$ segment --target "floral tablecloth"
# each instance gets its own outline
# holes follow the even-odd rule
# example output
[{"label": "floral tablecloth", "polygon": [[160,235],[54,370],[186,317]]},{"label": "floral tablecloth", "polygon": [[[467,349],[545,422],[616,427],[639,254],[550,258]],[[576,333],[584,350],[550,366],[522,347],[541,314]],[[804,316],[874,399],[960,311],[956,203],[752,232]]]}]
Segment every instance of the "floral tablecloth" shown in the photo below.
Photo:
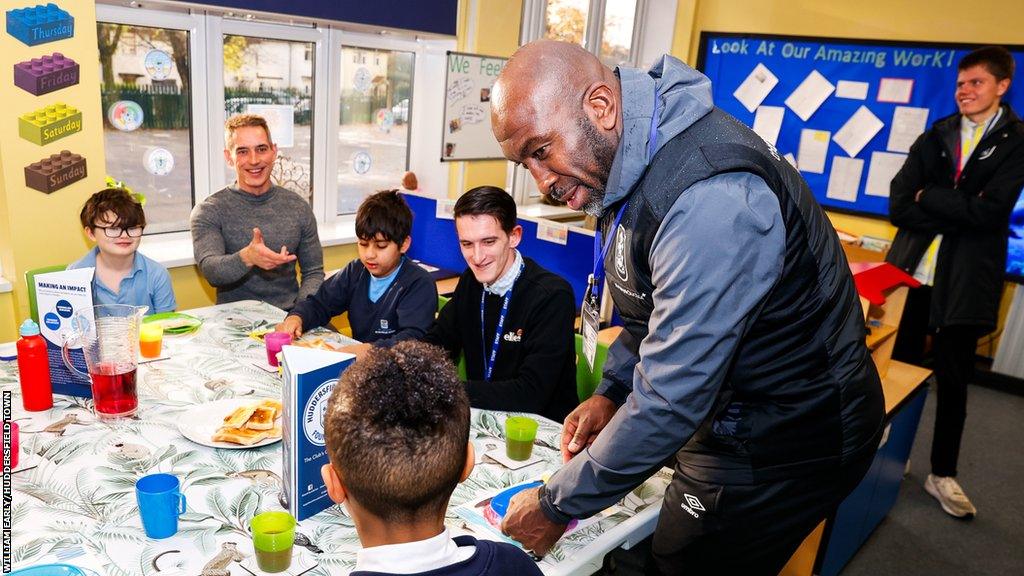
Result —
[{"label": "floral tablecloth", "polygon": [[[164,337],[165,360],[139,365],[138,380],[139,410],[136,418],[109,423],[94,418],[90,400],[55,395],[52,410],[32,413],[22,410],[16,362],[0,362],[0,390],[12,392],[13,418],[21,428],[20,464],[13,473],[12,558],[14,569],[42,562],[63,561],[112,575],[177,574],[212,576],[260,574],[253,561],[249,521],[256,512],[279,509],[281,443],[245,450],[216,449],[192,443],[177,431],[182,413],[191,406],[224,398],[280,396],[281,377],[258,366],[266,362],[263,344],[249,335],[254,331],[270,328],[284,317],[283,311],[263,303],[248,301],[188,311],[204,321],[198,331],[188,335]],[[642,529],[637,515],[643,510],[648,532],[670,476],[664,469],[625,498],[616,512],[562,539],[539,565],[548,575],[590,571],[607,550],[621,542],[623,532]],[[288,574],[341,575],[353,569],[359,542],[352,519],[342,506],[336,506],[298,525],[296,555]],[[514,471],[483,457],[470,478],[455,489],[446,522],[453,531],[491,538],[455,515],[454,507],[558,468],[559,425],[542,419],[535,451],[543,461]],[[160,471],[178,476],[188,503],[176,536],[163,540],[148,539],[142,529],[133,487],[139,477]],[[473,410],[471,435],[480,453],[502,442],[505,413]],[[338,342],[352,342],[343,336],[320,329],[310,335]]]}]

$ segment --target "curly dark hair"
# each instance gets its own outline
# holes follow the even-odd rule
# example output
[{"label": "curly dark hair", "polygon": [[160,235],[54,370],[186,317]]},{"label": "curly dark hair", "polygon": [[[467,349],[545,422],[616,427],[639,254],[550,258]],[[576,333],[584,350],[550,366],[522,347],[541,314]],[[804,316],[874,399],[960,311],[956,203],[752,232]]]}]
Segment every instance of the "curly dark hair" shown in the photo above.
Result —
[{"label": "curly dark hair", "polygon": [[107,225],[122,228],[145,227],[146,223],[145,214],[142,206],[136,198],[123,189],[117,188],[107,188],[93,194],[85,203],[80,213],[80,222],[84,228],[94,229],[101,218],[108,212],[112,212],[115,216],[115,220]]},{"label": "curly dark hair", "polygon": [[416,341],[403,341],[391,348],[374,347],[343,373],[331,396],[324,418],[327,453],[352,498],[376,517],[392,523],[407,523],[442,515],[466,465],[470,407],[467,395],[447,355],[439,348]]},{"label": "curly dark hair", "polygon": [[360,205],[357,211],[355,222],[355,229],[357,237],[362,240],[370,241],[377,240],[378,236],[386,241],[393,241],[400,246],[410,234],[413,217],[412,213],[407,203],[397,190],[383,190],[368,196]]}]

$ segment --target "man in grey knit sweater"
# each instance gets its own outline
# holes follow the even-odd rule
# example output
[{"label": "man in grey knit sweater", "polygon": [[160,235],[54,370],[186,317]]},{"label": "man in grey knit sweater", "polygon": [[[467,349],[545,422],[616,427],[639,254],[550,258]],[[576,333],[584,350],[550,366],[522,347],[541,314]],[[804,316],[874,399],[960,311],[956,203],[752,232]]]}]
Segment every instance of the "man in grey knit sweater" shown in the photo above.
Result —
[{"label": "man in grey knit sweater", "polygon": [[[267,122],[259,115],[245,114],[231,117],[225,124],[226,148],[224,152],[227,163],[237,171],[237,182],[217,192],[195,207],[191,215],[191,229],[195,259],[206,280],[217,289],[217,304],[248,299],[262,300],[287,311],[299,300],[315,292],[323,281],[323,255],[318,236],[316,220],[309,204],[293,191],[273,185],[270,177],[278,149],[271,141]],[[301,283],[297,280],[296,262],[301,270]]]}]

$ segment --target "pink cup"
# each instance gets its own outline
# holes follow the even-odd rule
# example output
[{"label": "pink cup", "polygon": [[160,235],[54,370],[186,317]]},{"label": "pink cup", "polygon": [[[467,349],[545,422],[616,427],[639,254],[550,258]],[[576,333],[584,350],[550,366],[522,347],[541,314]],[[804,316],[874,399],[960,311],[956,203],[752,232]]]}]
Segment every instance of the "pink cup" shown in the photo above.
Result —
[{"label": "pink cup", "polygon": [[283,346],[291,343],[291,335],[284,332],[271,332],[264,335],[264,338],[266,346],[267,358],[269,364],[274,367],[279,366],[277,355],[281,350]]}]

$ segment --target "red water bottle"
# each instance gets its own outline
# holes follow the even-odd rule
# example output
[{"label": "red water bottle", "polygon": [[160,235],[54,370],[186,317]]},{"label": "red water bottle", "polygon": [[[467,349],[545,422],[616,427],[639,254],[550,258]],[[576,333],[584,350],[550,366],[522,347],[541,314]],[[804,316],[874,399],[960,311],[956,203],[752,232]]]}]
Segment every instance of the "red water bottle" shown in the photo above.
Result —
[{"label": "red water bottle", "polygon": [[48,355],[46,342],[40,334],[39,326],[32,319],[26,319],[20,327],[19,332],[21,337],[17,342],[17,362],[24,409],[28,411],[41,411],[50,409],[53,405],[52,389],[50,377]]}]

